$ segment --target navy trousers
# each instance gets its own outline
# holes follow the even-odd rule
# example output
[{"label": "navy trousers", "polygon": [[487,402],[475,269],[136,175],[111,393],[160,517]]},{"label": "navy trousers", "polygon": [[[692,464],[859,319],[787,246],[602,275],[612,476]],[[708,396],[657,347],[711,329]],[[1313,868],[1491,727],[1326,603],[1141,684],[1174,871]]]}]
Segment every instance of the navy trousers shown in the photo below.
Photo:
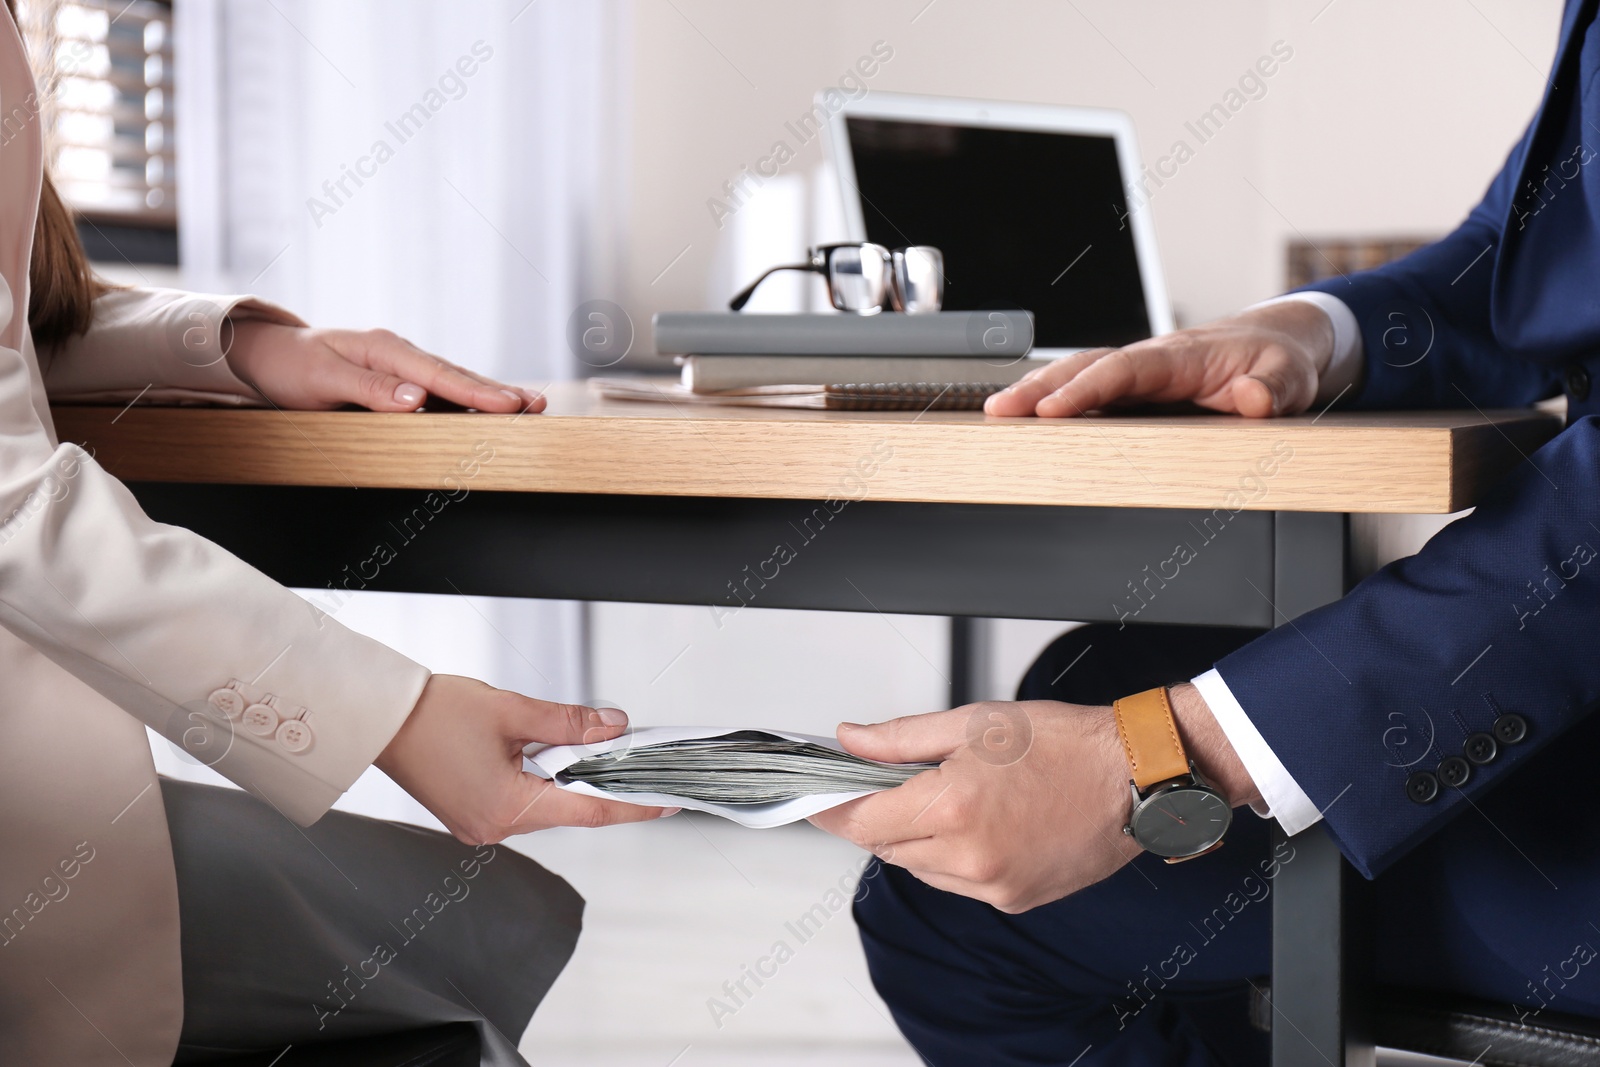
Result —
[{"label": "navy trousers", "polygon": [[[854,908],[872,978],[910,1044],[934,1067],[1053,1065],[1081,1067],[1204,1067],[1267,1063],[1267,1037],[1248,1024],[1250,986],[1269,978],[1271,898],[1276,874],[1294,859],[1294,840],[1271,845],[1267,822],[1240,809],[1222,850],[1175,866],[1145,854],[1107,880],[1064,899],[1012,917],[979,902],[931,888],[899,868],[881,864],[867,870]],[[1382,984],[1451,992],[1521,1005],[1530,1024],[1543,1009],[1600,1017],[1600,817],[1593,814],[1595,754],[1600,753],[1600,723],[1591,719],[1484,798],[1474,812],[1449,824],[1374,883],[1375,969]],[[1251,630],[1215,627],[1093,625],[1066,633],[1041,655],[1020,685],[1018,697],[1102,706],[1123,695],[1189,678],[1254,636]],[[1442,747],[1460,749],[1461,738],[1442,736],[1455,725],[1440,722]]]}]

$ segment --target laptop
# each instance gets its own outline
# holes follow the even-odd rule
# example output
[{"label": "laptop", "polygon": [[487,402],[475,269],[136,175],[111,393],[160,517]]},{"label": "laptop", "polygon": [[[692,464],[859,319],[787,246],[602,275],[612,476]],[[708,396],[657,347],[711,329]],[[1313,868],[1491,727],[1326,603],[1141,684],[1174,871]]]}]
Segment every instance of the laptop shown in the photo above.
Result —
[{"label": "laptop", "polygon": [[849,240],[869,240],[891,248],[922,243],[940,248],[945,256],[947,310],[1028,309],[1035,314],[1035,358],[1053,358],[1090,347],[1119,346],[1173,329],[1147,199],[1135,183],[1141,170],[1131,117],[1121,111],[970,100],[872,92],[833,111],[829,126],[829,151],[838,176]]}]

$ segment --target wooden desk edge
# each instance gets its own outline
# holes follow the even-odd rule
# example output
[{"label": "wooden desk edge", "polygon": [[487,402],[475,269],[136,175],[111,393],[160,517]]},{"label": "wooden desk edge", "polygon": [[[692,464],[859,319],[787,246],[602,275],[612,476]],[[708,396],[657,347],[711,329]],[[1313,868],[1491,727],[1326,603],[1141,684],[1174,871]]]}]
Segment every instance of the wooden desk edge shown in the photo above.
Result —
[{"label": "wooden desk edge", "polygon": [[[514,431],[527,446],[511,463],[489,464],[472,476],[476,490],[796,499],[825,499],[871,439],[887,441],[911,462],[873,480],[868,499],[931,503],[1198,508],[1235,507],[1228,488],[1265,441],[1283,438],[1322,445],[1257,499],[1242,500],[1242,510],[1447,514],[1472,505],[1490,485],[1560,429],[1560,418],[1531,410],[1461,415],[1453,424],[1431,413],[1406,426],[1403,416],[1340,426],[1299,419],[1245,424],[1199,417],[1190,433],[1226,444],[1226,470],[1196,464],[1195,438],[1172,442],[1172,420],[1118,419],[1066,436],[1061,423],[933,420],[695,420],[608,414],[532,416]],[[90,447],[110,472],[128,481],[444,490],[462,484],[453,457],[470,459],[474,441],[501,441],[512,419],[494,416],[276,412],[248,409],[61,406],[54,412],[61,437]],[[1061,456],[1093,455],[1102,462],[1083,479],[1004,478],[1008,465],[1049,449]],[[727,454],[735,446],[746,451],[765,447],[780,478],[753,482]],[[973,430],[1014,426],[985,454],[973,450]],[[421,423],[394,447],[392,428],[409,419]],[[785,439],[815,445],[811,454],[781,448]]]}]

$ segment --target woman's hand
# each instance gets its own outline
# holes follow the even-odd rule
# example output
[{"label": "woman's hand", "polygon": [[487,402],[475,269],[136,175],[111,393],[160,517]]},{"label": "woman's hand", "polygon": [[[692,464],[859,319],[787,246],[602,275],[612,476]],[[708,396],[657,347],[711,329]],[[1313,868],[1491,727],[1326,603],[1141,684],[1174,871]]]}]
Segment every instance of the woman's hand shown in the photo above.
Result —
[{"label": "woman's hand", "polygon": [[1304,411],[1315,399],[1320,375],[1326,371],[1333,352],[1333,327],[1326,313],[1310,303],[1284,302],[1115,349],[1093,349],[1067,356],[1029,374],[1017,384],[988,398],[985,413],[996,416],[1072,417],[1120,403],[1191,401],[1206,408],[1252,417],[1284,416]]},{"label": "woman's hand", "polygon": [[496,382],[426,352],[386,329],[362,331],[298,327],[247,319],[232,324],[233,334],[226,358],[235,374],[277,406],[288,409],[325,410],[356,403],[375,411],[401,412],[417,410],[429,396],[491,413],[540,412],[546,403],[542,394]]},{"label": "woman's hand", "polygon": [[676,810],[632,805],[569,793],[523,769],[523,747],[530,743],[557,744],[595,743],[621,735],[628,720],[623,711],[550,703],[500,689],[460,676],[433,675],[405,723],[374,763],[439,818],[457,839],[475,845],[498,842],[509,836],[557,826],[591,827],[659,818]]}]

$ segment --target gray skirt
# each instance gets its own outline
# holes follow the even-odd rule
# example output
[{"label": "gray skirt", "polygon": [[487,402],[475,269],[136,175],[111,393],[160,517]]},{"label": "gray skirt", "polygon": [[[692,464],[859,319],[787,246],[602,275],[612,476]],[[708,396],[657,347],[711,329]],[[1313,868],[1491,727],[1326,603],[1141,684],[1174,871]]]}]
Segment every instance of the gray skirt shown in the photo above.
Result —
[{"label": "gray skirt", "polygon": [[564,880],[504,846],[474,848],[438,832],[333,811],[311,828],[300,829],[262,802],[239,791],[162,778],[161,787],[171,834],[179,895],[185,1015],[177,1064],[199,1063],[211,1058],[465,1021],[479,1029],[485,1067],[527,1067],[516,1046],[534,1010],[574,951],[584,901]]}]

